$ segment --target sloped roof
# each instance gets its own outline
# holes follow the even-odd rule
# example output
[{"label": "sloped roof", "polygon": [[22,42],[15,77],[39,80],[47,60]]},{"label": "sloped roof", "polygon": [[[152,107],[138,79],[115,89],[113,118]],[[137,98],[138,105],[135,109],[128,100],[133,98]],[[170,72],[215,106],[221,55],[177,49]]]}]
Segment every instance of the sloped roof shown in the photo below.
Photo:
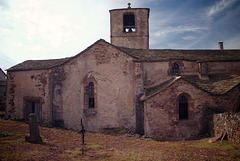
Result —
[{"label": "sloped roof", "polygon": [[209,75],[209,80],[201,80],[197,75],[181,76],[173,77],[167,81],[162,83],[159,85],[146,89],[145,96],[141,98],[143,99],[141,100],[146,100],[146,99],[151,97],[157,94],[167,88],[173,84],[178,80],[182,79],[194,86],[205,92],[209,93],[211,95],[223,95],[230,91],[232,89],[240,84],[240,76],[236,75],[228,74],[216,74],[212,75]]},{"label": "sloped roof", "polygon": [[72,58],[70,57],[68,58],[57,59],[41,60],[28,60],[14,66],[8,69],[7,71],[15,71],[32,70],[46,69],[50,69],[50,68],[64,64],[66,62]]},{"label": "sloped roof", "polygon": [[[6,70],[9,71],[15,71],[32,70],[49,69],[57,66],[65,64],[65,63],[83,53],[91,48],[96,44],[100,42],[104,42],[112,46],[118,50],[120,50],[113,45],[109,43],[102,39],[100,39],[93,44],[87,48],[83,51],[74,56],[66,58],[58,59],[39,60],[28,60],[18,64]],[[123,52],[125,53],[124,50]]]},{"label": "sloped roof", "polygon": [[204,62],[215,61],[213,62],[220,61],[240,61],[240,50],[182,50],[162,49],[133,49],[121,47],[116,47],[128,54],[138,59],[136,60],[139,61],[163,61],[174,60],[178,59],[191,61]]},{"label": "sloped roof", "polygon": [[197,75],[193,76],[182,76],[183,79],[188,82],[202,90],[212,95],[223,95],[230,91],[232,89],[240,84],[240,77],[239,75],[227,74],[216,74],[212,75],[209,75],[209,80],[201,80]]},{"label": "sloped roof", "polygon": [[48,69],[61,65],[65,63],[71,59],[73,59],[80,54],[84,53],[85,51],[89,49],[97,43],[101,41],[106,43],[119,50],[134,58],[134,61],[166,61],[174,59],[180,59],[185,60],[202,62],[209,61],[240,61],[240,50],[181,50],[159,49],[133,49],[121,47],[118,47],[111,44],[102,39],[100,39],[86,49],[75,56],[66,58],[59,59],[39,60],[28,60],[14,66],[8,69],[7,71],[14,71],[29,70]]},{"label": "sloped roof", "polygon": [[144,100],[150,97],[155,95],[160,92],[172,85],[174,82],[181,78],[180,76],[176,76],[178,77],[173,77],[170,79],[156,86],[149,88],[147,88],[145,92],[145,96],[144,96],[140,99]]}]

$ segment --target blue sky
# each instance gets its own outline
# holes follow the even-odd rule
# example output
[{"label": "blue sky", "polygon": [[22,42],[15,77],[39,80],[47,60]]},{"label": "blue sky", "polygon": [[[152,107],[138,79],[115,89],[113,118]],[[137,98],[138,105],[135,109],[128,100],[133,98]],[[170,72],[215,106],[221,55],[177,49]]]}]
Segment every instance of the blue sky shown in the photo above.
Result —
[{"label": "blue sky", "polygon": [[225,49],[240,49],[240,0],[143,0],[102,0],[100,1],[94,0],[1,0],[0,1],[0,67],[4,70],[16,64],[26,60],[41,59],[53,59],[73,56],[80,52],[101,38],[110,42],[110,20],[109,9],[126,8],[128,2],[132,3],[132,8],[150,8],[150,48],[159,49],[218,49],[218,42],[223,40]]}]

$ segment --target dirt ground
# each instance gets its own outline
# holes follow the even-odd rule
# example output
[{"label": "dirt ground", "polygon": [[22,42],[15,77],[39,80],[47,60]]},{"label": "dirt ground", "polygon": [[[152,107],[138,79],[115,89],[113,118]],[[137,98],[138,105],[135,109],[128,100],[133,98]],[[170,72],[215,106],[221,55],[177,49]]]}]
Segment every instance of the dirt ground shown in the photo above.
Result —
[{"label": "dirt ground", "polygon": [[155,141],[149,138],[146,138],[126,133],[125,130],[116,132],[110,131],[103,133],[95,133],[85,132],[85,145],[81,146],[81,135],[75,131],[62,129],[39,126],[40,132],[43,142],[42,144],[33,144],[25,141],[25,135],[28,134],[28,124],[23,122],[4,120],[0,118],[0,134],[4,134],[8,136],[1,135],[0,140],[0,160],[69,160],[175,160],[210,160],[240,160],[240,147],[230,143],[229,141],[220,141],[213,143],[208,143],[209,139],[205,139],[190,141],[176,141],[172,142],[164,141],[166,142]]}]

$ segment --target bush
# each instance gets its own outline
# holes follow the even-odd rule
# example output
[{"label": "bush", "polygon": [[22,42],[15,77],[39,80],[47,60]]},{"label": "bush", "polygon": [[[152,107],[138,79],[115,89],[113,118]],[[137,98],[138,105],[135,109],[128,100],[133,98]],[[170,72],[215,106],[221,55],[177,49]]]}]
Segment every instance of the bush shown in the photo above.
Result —
[{"label": "bush", "polygon": [[8,136],[8,133],[4,131],[3,131],[1,132],[0,133],[0,137],[4,137]]}]

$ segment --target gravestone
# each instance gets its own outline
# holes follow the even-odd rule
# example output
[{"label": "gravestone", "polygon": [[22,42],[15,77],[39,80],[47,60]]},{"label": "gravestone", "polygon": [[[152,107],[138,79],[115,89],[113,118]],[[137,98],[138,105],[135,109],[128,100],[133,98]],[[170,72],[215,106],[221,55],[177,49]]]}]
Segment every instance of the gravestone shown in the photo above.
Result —
[{"label": "gravestone", "polygon": [[31,135],[26,135],[25,138],[26,141],[37,144],[38,143],[42,143],[42,139],[40,135],[36,116],[34,113],[31,113],[31,115],[30,113],[28,117],[29,121],[29,134]]}]

